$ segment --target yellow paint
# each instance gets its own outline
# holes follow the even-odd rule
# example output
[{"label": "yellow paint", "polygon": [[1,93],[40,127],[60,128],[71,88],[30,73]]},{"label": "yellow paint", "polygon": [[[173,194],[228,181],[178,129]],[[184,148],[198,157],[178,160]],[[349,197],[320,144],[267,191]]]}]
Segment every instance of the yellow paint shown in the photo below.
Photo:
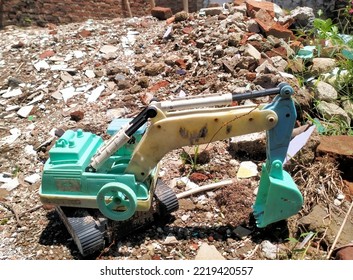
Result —
[{"label": "yellow paint", "polygon": [[131,160],[125,172],[129,174],[134,174],[137,180],[142,182],[147,178],[151,171],[165,155],[170,151],[185,146],[199,145],[221,140],[228,139],[232,137],[270,129],[277,124],[278,118],[275,112],[271,110],[261,110],[260,107],[252,106],[237,106],[234,107],[203,109],[186,110],[178,112],[166,113],[157,108],[157,116],[151,120],[146,132],[134,152]]}]

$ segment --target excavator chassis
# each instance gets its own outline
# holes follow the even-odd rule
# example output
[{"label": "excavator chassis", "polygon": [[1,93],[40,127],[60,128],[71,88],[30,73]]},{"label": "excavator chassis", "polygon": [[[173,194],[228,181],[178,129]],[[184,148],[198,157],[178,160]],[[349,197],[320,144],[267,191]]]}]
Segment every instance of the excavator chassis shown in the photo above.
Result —
[{"label": "excavator chassis", "polygon": [[68,231],[81,255],[85,257],[92,255],[103,250],[108,246],[117,240],[124,238],[139,230],[146,228],[158,219],[164,218],[179,208],[178,200],[174,192],[161,181],[157,179],[157,184],[154,196],[155,196],[154,202],[149,211],[138,211],[129,219],[125,221],[116,221],[106,218],[98,209],[57,206],[55,208],[61,220]]}]

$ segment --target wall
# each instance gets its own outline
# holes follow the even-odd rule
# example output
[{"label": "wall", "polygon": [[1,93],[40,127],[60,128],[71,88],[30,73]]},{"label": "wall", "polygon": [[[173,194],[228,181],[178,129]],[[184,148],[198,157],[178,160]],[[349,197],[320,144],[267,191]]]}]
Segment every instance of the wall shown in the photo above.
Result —
[{"label": "wall", "polygon": [[[124,17],[128,17],[127,7],[124,5],[125,1],[121,0],[102,0],[98,1],[94,0],[1,0],[0,5],[0,26],[5,26],[10,24],[21,25],[26,25],[35,24],[42,25],[48,22],[56,23],[56,24],[82,21],[90,18],[93,19],[98,19]],[[150,14],[150,0],[130,0],[130,6],[133,16],[140,16]]]}]

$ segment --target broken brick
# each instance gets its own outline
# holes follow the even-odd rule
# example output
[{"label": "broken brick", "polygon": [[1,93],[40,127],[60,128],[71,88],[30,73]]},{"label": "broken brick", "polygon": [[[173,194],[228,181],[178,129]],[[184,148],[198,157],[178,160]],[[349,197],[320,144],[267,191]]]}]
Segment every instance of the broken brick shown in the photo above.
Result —
[{"label": "broken brick", "polygon": [[254,18],[256,17],[256,13],[261,10],[265,11],[271,15],[273,18],[275,15],[274,8],[274,4],[271,2],[264,1],[246,0],[247,12],[249,16]]},{"label": "broken brick", "polygon": [[81,111],[73,111],[75,112],[71,112],[70,115],[71,119],[77,122],[83,119],[84,115],[85,114]]},{"label": "broken brick", "polygon": [[41,55],[40,53],[40,59],[43,59],[54,56],[55,54],[55,52],[51,50],[46,50],[48,51],[44,51]]},{"label": "broken brick", "polygon": [[156,6],[151,10],[151,14],[154,18],[155,17],[160,20],[166,20],[171,17],[173,16],[173,14],[171,8]]}]

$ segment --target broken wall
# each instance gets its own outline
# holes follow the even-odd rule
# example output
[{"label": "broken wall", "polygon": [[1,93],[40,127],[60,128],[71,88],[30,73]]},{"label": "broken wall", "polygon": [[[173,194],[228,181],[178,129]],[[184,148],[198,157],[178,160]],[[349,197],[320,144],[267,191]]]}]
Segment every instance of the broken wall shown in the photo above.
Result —
[{"label": "broken wall", "polygon": [[[128,16],[128,11],[124,0],[59,0],[1,0],[0,5],[0,27],[13,24],[16,25],[25,25],[23,26],[34,24],[42,25],[49,22],[58,24],[83,21],[89,19],[99,19],[123,17]],[[133,16],[142,16],[150,13],[150,0],[130,0],[130,6]]]}]

